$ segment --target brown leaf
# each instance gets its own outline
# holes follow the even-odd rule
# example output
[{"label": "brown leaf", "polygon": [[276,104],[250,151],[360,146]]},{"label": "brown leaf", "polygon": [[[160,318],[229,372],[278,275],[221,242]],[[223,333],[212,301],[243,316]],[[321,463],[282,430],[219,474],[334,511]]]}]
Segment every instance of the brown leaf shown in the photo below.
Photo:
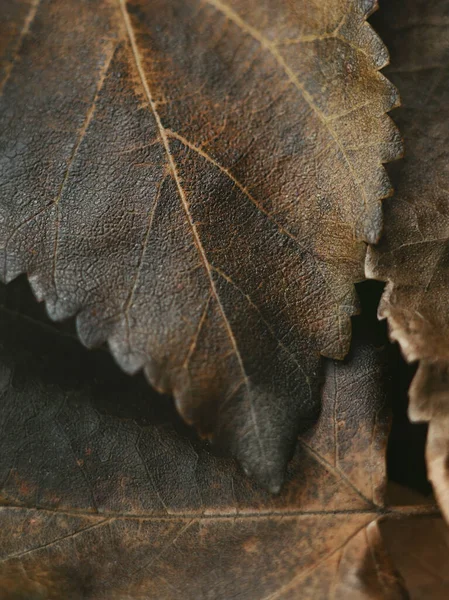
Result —
[{"label": "brown leaf", "polygon": [[155,396],[148,403],[148,388],[142,376],[131,379],[115,368],[109,355],[101,350],[89,354],[70,336],[3,308],[0,312],[0,390],[0,480],[1,484],[0,533],[0,594],[16,589],[48,600],[66,598],[84,600],[186,599],[199,600],[317,598],[392,599],[405,598],[400,577],[389,561],[376,522],[390,512],[382,506],[385,483],[385,452],[388,429],[385,362],[383,354],[370,345],[357,344],[352,359],[342,364],[327,361],[322,413],[314,429],[303,435],[288,469],[283,493],[275,497],[249,481],[231,459],[212,455],[207,442],[197,440],[181,421],[173,420],[168,399]]},{"label": "brown leaf", "polygon": [[89,2],[85,0],[1,0],[0,8],[10,16],[0,24],[5,65],[0,110],[1,149],[0,246],[3,251],[3,276],[8,282],[24,271],[53,320],[76,315],[79,336],[89,347],[107,340],[115,357],[128,373],[143,369],[156,389],[174,394],[180,413],[203,433],[225,441],[246,468],[271,490],[277,491],[302,418],[306,421],[316,408],[314,392],[320,355],[342,358],[349,348],[350,318],[358,309],[353,284],[362,278],[366,242],[376,242],[381,228],[381,199],[391,192],[382,163],[397,157],[402,148],[397,131],[385,112],[397,103],[397,92],[378,70],[387,63],[387,50],[365,20],[376,7],[376,0],[302,0],[292,3],[279,0],[173,0]]},{"label": "brown leaf", "polygon": [[446,524],[442,518],[435,515],[431,516],[418,515],[400,519],[389,519],[381,522],[379,528],[383,543],[387,549],[392,561],[401,574],[410,593],[411,600],[446,600],[449,595],[449,532]]},{"label": "brown leaf", "polygon": [[405,140],[406,156],[393,175],[396,196],[385,203],[385,234],[379,246],[367,254],[367,275],[389,281],[379,311],[380,318],[388,318],[392,339],[398,341],[407,360],[421,362],[410,390],[410,418],[416,421],[430,421],[427,450],[429,475],[444,512],[449,517],[449,296],[449,268],[448,251],[449,217],[449,81],[446,75],[449,64],[449,5],[445,0],[431,1],[411,0],[405,4],[399,0],[386,2],[382,33],[392,52],[392,65],[387,72],[401,92],[403,107],[397,113],[397,122]]}]

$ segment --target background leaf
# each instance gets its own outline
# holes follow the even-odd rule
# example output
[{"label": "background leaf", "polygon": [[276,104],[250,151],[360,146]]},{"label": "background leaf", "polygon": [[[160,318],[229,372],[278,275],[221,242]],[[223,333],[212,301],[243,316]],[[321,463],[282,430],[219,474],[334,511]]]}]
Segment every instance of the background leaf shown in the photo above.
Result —
[{"label": "background leaf", "polygon": [[391,51],[392,65],[388,70],[388,75],[401,91],[403,107],[396,113],[396,120],[405,140],[406,158],[391,171],[396,195],[385,203],[385,233],[378,247],[369,251],[367,259],[367,275],[389,282],[379,310],[380,316],[388,319],[392,339],[398,341],[407,360],[421,362],[410,390],[409,414],[412,419],[430,421],[427,454],[429,475],[443,510],[449,516],[449,475],[447,470],[449,442],[448,398],[449,322],[449,271],[448,267],[449,197],[449,87],[446,71],[449,64],[449,4],[443,0],[428,2],[415,0],[405,3],[396,0],[385,3],[385,18],[378,25]]},{"label": "background leaf", "polygon": [[[148,403],[148,387],[141,376],[130,378],[116,369],[109,354],[101,350],[88,353],[66,332],[36,321],[35,306],[23,312],[28,303],[19,282],[3,290],[0,350],[2,397],[0,405],[1,550],[0,591],[15,581],[17,588],[32,589],[47,599],[63,597],[88,600],[133,598],[268,598],[315,597],[402,598],[402,584],[389,559],[378,528],[379,519],[397,514],[383,508],[385,485],[385,451],[389,422],[385,404],[388,384],[383,353],[371,346],[357,343],[352,359],[340,364],[328,361],[322,413],[316,425],[301,437],[281,494],[277,498],[250,482],[232,460],[212,454],[207,442],[199,441],[176,416],[168,398],[156,396]],[[15,303],[21,312],[11,310]]]}]

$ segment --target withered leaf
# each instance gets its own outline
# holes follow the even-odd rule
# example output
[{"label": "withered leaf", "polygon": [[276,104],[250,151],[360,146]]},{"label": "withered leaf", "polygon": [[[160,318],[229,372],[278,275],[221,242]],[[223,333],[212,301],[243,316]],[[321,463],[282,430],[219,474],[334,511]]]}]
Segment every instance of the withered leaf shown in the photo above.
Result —
[{"label": "withered leaf", "polygon": [[382,33],[391,51],[392,65],[387,72],[400,91],[403,106],[397,113],[397,122],[405,141],[406,157],[392,174],[396,195],[385,203],[385,234],[379,246],[367,254],[367,275],[389,282],[379,310],[380,317],[388,318],[392,338],[398,341],[408,361],[421,361],[410,391],[410,417],[414,420],[430,421],[427,450],[429,474],[444,512],[449,517],[449,247],[449,81],[446,73],[449,63],[449,4],[443,0],[428,2],[411,0],[405,4],[399,0],[385,3]]},{"label": "withered leaf", "polygon": [[190,436],[183,423],[174,424],[167,399],[148,399],[148,387],[142,377],[131,379],[114,367],[108,354],[101,351],[87,353],[74,339],[2,309],[0,313],[1,336],[0,341],[0,468],[1,494],[0,521],[0,599],[13,590],[47,600],[120,600],[126,599],[195,600],[322,598],[395,600],[407,597],[382,541],[377,522],[395,513],[382,508],[385,483],[385,451],[388,428],[384,355],[370,345],[356,344],[353,357],[344,364],[328,361],[322,413],[314,430],[301,437],[281,495],[274,497],[246,479],[234,461],[212,455],[207,443]]},{"label": "withered leaf", "polygon": [[376,0],[262,0],[130,0],[56,0],[0,0],[0,12],[9,15],[0,25],[4,66],[0,112],[0,242],[3,277],[7,282],[26,271],[36,296],[46,302],[48,313],[56,320],[76,315],[79,335],[88,347],[107,341],[119,364],[130,374],[142,369],[156,389],[174,394],[179,412],[204,434],[226,442],[244,466],[271,490],[278,491],[300,422],[313,414],[319,355],[341,358],[348,352],[351,316],[358,310],[353,284],[363,277],[365,242],[376,242],[381,228],[381,199],[391,192],[382,163],[398,156],[402,143],[386,112],[397,103],[397,92],[378,70],[387,63],[387,50],[365,19],[376,8]]},{"label": "withered leaf", "polygon": [[406,587],[409,591],[411,600],[447,600],[449,593],[449,533],[447,525],[441,516],[433,515],[418,514],[399,519],[390,519],[382,521],[379,525],[379,530],[384,544],[395,566],[403,577]]}]

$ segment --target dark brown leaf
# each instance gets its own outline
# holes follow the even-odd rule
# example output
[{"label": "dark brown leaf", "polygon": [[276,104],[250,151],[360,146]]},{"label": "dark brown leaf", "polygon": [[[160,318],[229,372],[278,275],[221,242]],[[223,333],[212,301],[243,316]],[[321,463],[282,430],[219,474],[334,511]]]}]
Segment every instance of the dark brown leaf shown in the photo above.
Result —
[{"label": "dark brown leaf", "polygon": [[177,599],[200,600],[316,598],[393,599],[405,598],[400,578],[390,563],[376,524],[384,515],[385,455],[388,421],[385,409],[386,383],[385,364],[382,353],[370,346],[358,345],[351,360],[340,364],[328,361],[321,416],[313,431],[303,435],[287,472],[287,480],[281,495],[274,497],[246,479],[234,461],[212,455],[207,442],[197,440],[180,421],[174,422],[168,399],[155,396],[148,402],[148,387],[142,377],[129,378],[113,366],[111,357],[104,351],[87,353],[72,337],[5,309],[0,311],[0,345],[0,472],[1,490],[0,527],[0,598],[13,589],[50,600],[64,598],[70,600]]},{"label": "dark brown leaf", "polygon": [[381,199],[391,192],[382,163],[397,157],[402,148],[397,131],[385,113],[397,103],[397,92],[378,71],[387,61],[387,50],[365,20],[376,7],[376,0],[228,0],[89,1],[85,0],[0,0],[0,34],[4,64],[0,116],[0,242],[3,278],[8,282],[24,271],[53,320],[76,315],[79,336],[89,347],[107,340],[115,357],[128,373],[143,369],[156,389],[174,394],[179,412],[205,434],[225,441],[239,459],[269,489],[277,491],[298,430],[298,422],[314,413],[319,355],[342,358],[349,348],[350,317],[358,310],[353,284],[362,278],[366,242],[377,242],[381,227]]},{"label": "dark brown leaf", "polygon": [[410,417],[416,421],[430,421],[427,451],[429,474],[444,512],[449,517],[449,258],[448,250],[449,222],[449,81],[447,75],[449,64],[449,3],[445,0],[410,0],[405,4],[399,0],[386,1],[383,34],[392,52],[392,65],[387,72],[401,92],[403,106],[397,113],[397,122],[405,140],[406,157],[393,173],[396,195],[385,204],[385,234],[379,246],[368,253],[367,274],[389,282],[379,310],[380,317],[388,319],[392,338],[400,343],[402,350],[409,361],[421,361],[410,391]]}]

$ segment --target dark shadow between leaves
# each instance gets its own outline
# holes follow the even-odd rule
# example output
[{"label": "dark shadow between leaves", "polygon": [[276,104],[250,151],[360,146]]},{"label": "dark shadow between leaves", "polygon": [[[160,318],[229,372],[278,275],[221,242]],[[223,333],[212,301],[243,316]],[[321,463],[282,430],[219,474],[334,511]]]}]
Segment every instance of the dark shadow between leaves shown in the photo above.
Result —
[{"label": "dark shadow between leaves", "polygon": [[[185,424],[176,410],[173,399],[169,396],[160,394],[150,386],[141,372],[131,377],[119,369],[106,347],[86,351],[77,338],[74,320],[58,323],[51,321],[45,311],[45,306],[35,300],[25,276],[21,276],[6,286],[0,283],[0,305],[7,314],[8,326],[3,328],[2,339],[15,370],[14,385],[19,388],[23,381],[39,379],[44,383],[53,384],[72,392],[83,387],[86,381],[90,384],[89,402],[95,410],[107,416],[132,420],[141,427],[169,424],[182,436],[189,439],[192,444],[208,451],[219,457],[230,457],[223,446],[200,439],[193,428]],[[318,407],[316,413],[300,424],[299,435],[313,426],[320,414]],[[26,363],[26,372],[17,371],[17,363],[24,364],[23,359],[17,360],[25,352],[31,357]],[[61,338],[57,348],[52,344],[52,336],[57,332]],[[40,326],[39,330],[25,326],[28,320]]]},{"label": "dark shadow between leaves", "polygon": [[[389,344],[388,349],[388,358],[391,375],[391,399],[392,423],[387,452],[387,467],[389,480],[418,491],[426,495],[432,493],[431,485],[427,478],[427,473],[425,461],[425,446],[428,428],[426,424],[411,423],[407,416],[408,402],[408,390],[416,369],[416,365],[408,365],[402,356],[398,344]],[[354,318],[354,336],[363,335],[365,339],[371,339],[376,346],[388,344],[387,326],[386,321],[378,322],[377,317],[377,308],[384,289],[384,283],[376,281],[367,281],[358,285],[357,290],[362,304],[362,317]],[[400,165],[393,163],[388,169],[397,169]]]},{"label": "dark shadow between leaves", "polygon": [[[55,323],[46,316],[44,305],[36,302],[25,277],[21,277],[7,286],[0,284],[0,304],[6,309],[8,316],[8,326],[4,327],[2,333],[2,340],[10,355],[10,361],[16,371],[14,375],[14,384],[17,388],[26,379],[40,379],[43,383],[52,384],[73,391],[89,382],[91,388],[89,400],[95,410],[103,414],[122,419],[132,419],[140,426],[170,423],[180,434],[200,443],[208,443],[199,441],[193,429],[186,425],[178,415],[171,397],[160,394],[151,387],[141,373],[131,377],[120,370],[105,347],[87,351],[77,339],[73,320],[61,323]],[[28,353],[34,359],[27,362],[26,372],[17,372],[17,363],[23,364],[23,360],[16,361],[24,353]],[[56,331],[60,337],[60,342],[56,348],[52,342]],[[27,327],[25,322],[30,320],[39,325],[39,329]]]}]

